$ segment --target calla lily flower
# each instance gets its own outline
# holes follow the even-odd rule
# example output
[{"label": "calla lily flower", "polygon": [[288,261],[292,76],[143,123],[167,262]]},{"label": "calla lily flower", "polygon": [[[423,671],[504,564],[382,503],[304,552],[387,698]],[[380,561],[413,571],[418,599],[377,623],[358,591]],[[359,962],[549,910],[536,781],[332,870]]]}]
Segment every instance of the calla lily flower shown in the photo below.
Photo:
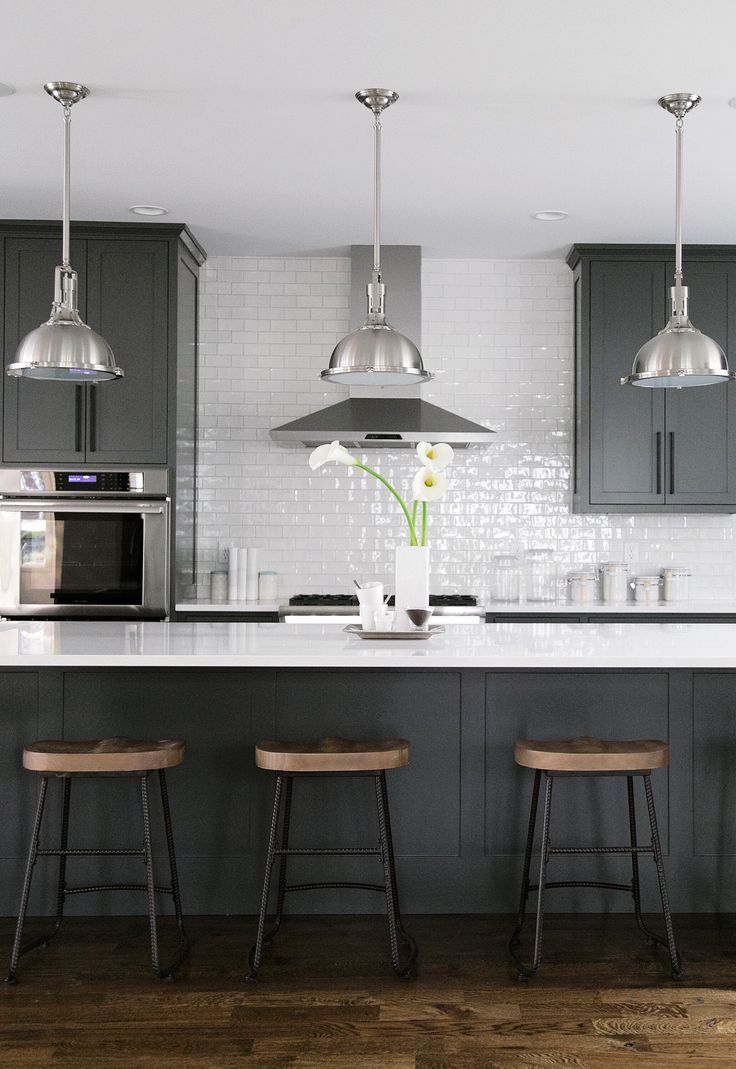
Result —
[{"label": "calla lily flower", "polygon": [[309,458],[309,463],[312,470],[315,470],[327,463],[338,463],[348,466],[354,466],[358,464],[358,460],[354,457],[340,444],[339,440],[336,440],[331,443],[321,445],[314,449]]},{"label": "calla lily flower", "polygon": [[440,443],[433,445],[428,442],[420,442],[417,446],[417,455],[423,466],[429,468],[433,471],[437,472],[441,472],[453,462],[454,452],[450,445],[446,443]]},{"label": "calla lily flower", "polygon": [[448,486],[448,481],[445,475],[428,467],[422,467],[415,476],[413,483],[413,496],[416,501],[429,502],[438,500],[444,496]]}]

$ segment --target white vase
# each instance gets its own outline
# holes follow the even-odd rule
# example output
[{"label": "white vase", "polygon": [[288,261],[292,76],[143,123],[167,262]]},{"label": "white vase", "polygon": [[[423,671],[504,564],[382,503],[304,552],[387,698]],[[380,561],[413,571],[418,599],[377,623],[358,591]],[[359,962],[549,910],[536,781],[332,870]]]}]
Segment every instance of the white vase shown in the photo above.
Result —
[{"label": "white vase", "polygon": [[429,608],[429,548],[401,544],[396,550],[395,573],[395,600],[396,614],[395,629],[400,630],[411,630],[411,625],[405,610],[409,608]]}]

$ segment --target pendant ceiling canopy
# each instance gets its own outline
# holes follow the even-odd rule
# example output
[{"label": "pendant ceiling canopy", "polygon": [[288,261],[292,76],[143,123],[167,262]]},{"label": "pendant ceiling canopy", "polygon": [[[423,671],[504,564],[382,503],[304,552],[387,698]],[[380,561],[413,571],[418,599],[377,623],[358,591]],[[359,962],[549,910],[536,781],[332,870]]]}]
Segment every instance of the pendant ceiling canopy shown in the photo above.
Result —
[{"label": "pendant ceiling canopy", "polygon": [[20,343],[13,363],[7,366],[8,376],[76,382],[102,382],[121,378],[124,372],[116,366],[114,354],[105,339],[88,327],[80,317],[77,305],[78,278],[69,261],[70,243],[70,129],[71,107],[90,93],[84,85],[68,82],[48,82],[43,89],[62,105],[64,118],[64,165],[62,262],[55,270],[54,298],[49,319],[24,337]]},{"label": "pendant ceiling canopy", "polygon": [[697,94],[671,93],[659,99],[658,104],[676,118],[676,241],[674,286],[670,290],[672,309],[670,319],[662,331],[642,346],[635,358],[631,374],[621,379],[621,383],[650,388],[677,388],[718,384],[736,378],[736,373],[729,370],[726,356],[716,341],[705,335],[692,324],[688,316],[688,288],[683,285],[682,255],[683,145],[684,117],[701,102]]},{"label": "pendant ceiling canopy", "polygon": [[426,381],[432,377],[424,368],[420,353],[413,342],[390,326],[385,315],[385,285],[382,280],[380,259],[381,135],[381,113],[398,99],[398,94],[390,90],[374,88],[357,91],[356,99],[370,109],[374,118],[374,208],[373,231],[374,261],[371,281],[367,287],[368,315],[363,325],[342,339],[333,351],[328,368],[320,374],[323,380],[345,385],[388,385],[409,386]]}]

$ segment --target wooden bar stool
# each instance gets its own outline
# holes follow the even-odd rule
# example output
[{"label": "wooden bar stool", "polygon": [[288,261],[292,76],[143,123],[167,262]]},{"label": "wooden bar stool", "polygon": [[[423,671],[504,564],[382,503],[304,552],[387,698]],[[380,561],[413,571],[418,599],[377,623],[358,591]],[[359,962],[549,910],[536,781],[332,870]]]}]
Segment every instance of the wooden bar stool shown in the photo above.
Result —
[{"label": "wooden bar stool", "polygon": [[[644,935],[668,950],[673,978],[680,977],[680,960],[675,943],[650,776],[652,769],[668,767],[669,761],[669,746],[660,740],[606,741],[588,736],[570,740],[554,741],[517,740],[515,747],[516,764],[536,770],[534,782],[517,923],[510,942],[510,952],[520,980],[531,978],[541,963],[544,894],[547,889],[570,887],[595,887],[625,891],[632,894],[637,925]],[[557,778],[625,776],[627,783],[630,845],[622,847],[550,847],[550,824],[553,781]],[[550,857],[562,855],[616,855],[629,853],[631,857],[632,879],[630,884],[601,881],[547,881],[547,867]],[[642,854],[652,855],[656,867],[666,939],[651,931],[643,921],[641,906],[638,858]],[[517,955],[529,892],[537,890],[536,922],[532,965],[526,966]],[[651,835],[650,845],[638,846],[634,791],[634,776],[643,778]],[[530,885],[529,879],[541,777],[543,772],[546,780],[538,885]]]},{"label": "wooden bar stool", "polygon": [[[188,943],[184,928],[165,774],[165,769],[182,764],[186,743],[176,740],[141,741],[118,737],[92,741],[35,741],[23,750],[23,766],[40,775],[38,799],[9,970],[5,982],[15,984],[18,958],[35,947],[48,944],[61,927],[66,896],[108,890],[128,890],[145,891],[147,895],[152,964],[154,972],[162,979],[171,980],[188,953]],[[72,779],[76,777],[108,777],[113,776],[139,777],[143,832],[143,849],[78,849],[67,846]],[[38,857],[59,857],[56,919],[53,930],[47,934],[21,945],[34,868]],[[67,858],[86,856],[127,856],[144,858],[147,879],[145,884],[114,883],[70,887],[66,885]],[[158,772],[170,870],[170,887],[156,886],[154,878],[148,788],[148,778],[153,771]],[[172,895],[178,930],[177,954],[173,963],[165,968],[160,966],[155,905],[155,893]],[[60,845],[58,849],[40,849],[39,842],[49,778],[63,779],[63,801]]]},{"label": "wooden bar stool", "polygon": [[[403,927],[400,915],[385,770],[407,766],[409,759],[409,743],[401,738],[371,742],[328,738],[317,742],[289,742],[269,741],[256,744],[256,766],[276,773],[274,800],[256,941],[249,954],[249,980],[255,980],[261,963],[264,944],[272,940],[281,925],[285,895],[290,892],[336,888],[349,888],[376,891],[385,894],[393,971],[402,979],[411,979],[414,974],[417,952],[416,944]],[[293,781],[296,777],[355,776],[373,776],[375,785],[379,840],[378,846],[322,849],[288,847]],[[356,882],[325,881],[286,885],[286,869],[288,856],[375,856],[383,863],[384,884]],[[275,919],[271,928],[266,931],[270,886],[275,857],[280,857]],[[277,849],[278,826],[282,809],[281,845]]]}]

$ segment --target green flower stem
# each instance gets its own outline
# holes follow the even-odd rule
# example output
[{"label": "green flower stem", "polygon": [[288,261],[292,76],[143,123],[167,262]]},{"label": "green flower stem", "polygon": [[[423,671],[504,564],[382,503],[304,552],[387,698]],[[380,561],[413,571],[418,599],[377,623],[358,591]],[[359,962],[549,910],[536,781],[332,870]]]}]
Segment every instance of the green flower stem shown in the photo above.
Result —
[{"label": "green flower stem", "polygon": [[412,508],[412,521],[416,530],[417,518],[418,504],[419,504],[418,500],[414,500]]},{"label": "green flower stem", "polygon": [[410,543],[413,547],[418,545],[415,526],[408,509],[404,501],[392,485],[382,476],[378,472],[359,462],[354,465],[374,477],[385,486],[398,502],[404,514],[410,530]]},{"label": "green flower stem", "polygon": [[422,518],[421,541],[422,547],[426,546],[427,526],[427,505],[426,501],[422,501]]}]

